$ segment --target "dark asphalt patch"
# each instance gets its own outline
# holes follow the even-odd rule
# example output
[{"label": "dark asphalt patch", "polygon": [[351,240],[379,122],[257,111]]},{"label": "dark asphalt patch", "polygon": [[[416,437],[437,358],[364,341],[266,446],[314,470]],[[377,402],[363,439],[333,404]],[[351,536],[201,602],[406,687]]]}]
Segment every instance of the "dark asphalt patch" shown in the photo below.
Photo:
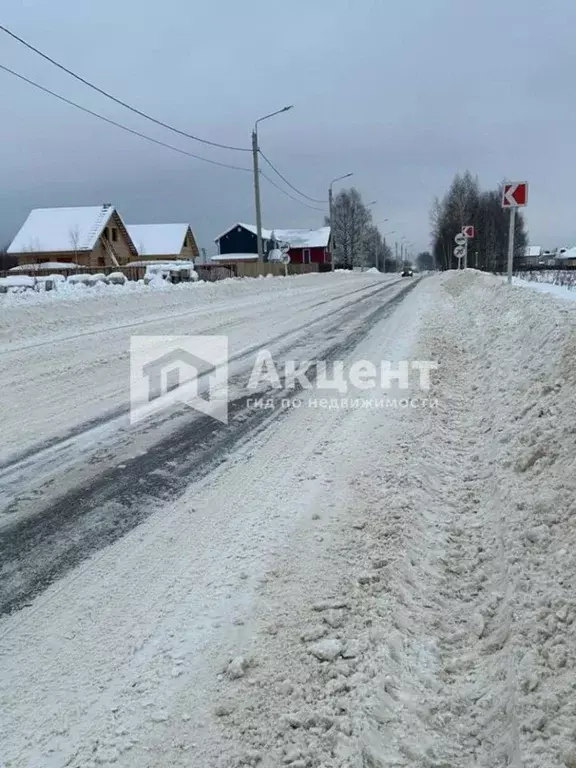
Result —
[{"label": "dark asphalt patch", "polygon": [[[56,580],[95,552],[116,541],[138,525],[164,504],[177,498],[192,484],[210,473],[243,443],[252,438],[285,413],[282,409],[267,410],[248,407],[248,400],[264,395],[277,401],[295,393],[278,390],[240,397],[229,404],[229,423],[225,426],[208,416],[196,415],[146,452],[105,471],[90,482],[67,493],[39,510],[37,514],[8,525],[0,531],[0,615],[13,612],[24,606]],[[333,326],[326,332],[325,339],[338,338],[322,355],[327,362],[340,359],[354,349],[376,323],[389,316],[419,281],[412,281],[389,301],[379,304],[366,315],[354,330],[342,338],[342,323],[359,311],[357,304],[335,313]],[[366,298],[376,301],[379,293],[390,286],[386,286]],[[316,371],[311,367],[308,373],[309,381],[315,380]]]}]

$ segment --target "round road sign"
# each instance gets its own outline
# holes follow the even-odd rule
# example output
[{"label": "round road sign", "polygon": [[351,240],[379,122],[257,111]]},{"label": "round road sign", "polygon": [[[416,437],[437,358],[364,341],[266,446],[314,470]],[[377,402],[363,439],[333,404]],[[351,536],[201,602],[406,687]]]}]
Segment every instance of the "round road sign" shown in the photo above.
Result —
[{"label": "round road sign", "polygon": [[458,246],[462,246],[466,244],[467,240],[466,236],[462,233],[458,233],[455,237],[454,239]]}]

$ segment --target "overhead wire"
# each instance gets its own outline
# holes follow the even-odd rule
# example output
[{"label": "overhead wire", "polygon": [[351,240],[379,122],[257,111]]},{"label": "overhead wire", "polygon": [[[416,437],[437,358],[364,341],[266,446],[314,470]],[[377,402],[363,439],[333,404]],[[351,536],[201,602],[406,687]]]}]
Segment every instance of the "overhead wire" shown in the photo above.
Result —
[{"label": "overhead wire", "polygon": [[238,147],[205,139],[199,137],[177,128],[140,110],[96,85],[59,62],[10,30],[6,27],[0,24],[0,30],[53,65],[93,90],[138,115],[164,128],[189,139],[214,147],[228,150],[244,152],[251,152],[252,150],[246,147]]},{"label": "overhead wire", "polygon": [[[49,95],[56,99],[121,130],[179,154],[211,164],[229,169],[252,173],[252,169],[220,162],[191,153],[183,149],[154,138],[104,116],[69,99],[55,92],[0,63],[0,70],[5,72]],[[296,198],[280,186],[260,169],[260,175],[283,194],[292,200],[313,210],[325,212],[325,209],[318,208]]]},{"label": "overhead wire", "polygon": [[[93,90],[132,112],[162,127],[186,138],[214,147],[236,151],[251,152],[249,148],[233,146],[216,142],[202,138],[181,130],[138,109],[101,88],[73,71],[13,32],[0,23],[0,30],[53,65]],[[251,169],[222,162],[203,157],[150,136],[127,126],[79,104],[15,71],[4,65],[0,64],[0,69],[25,82],[43,92],[69,105],[106,123],[152,143],[183,155],[217,166],[250,173]],[[258,151],[261,157],[287,186],[303,198],[315,203],[324,203],[327,201],[314,198],[302,192],[286,178],[261,150]],[[264,172],[260,171],[261,176],[290,199],[314,210],[325,210],[310,205],[296,198],[277,184]]]},{"label": "overhead wire", "polygon": [[310,205],[302,200],[299,199],[290,194],[290,193],[281,187],[271,178],[267,174],[260,170],[260,175],[283,194],[292,200],[311,209],[312,210],[319,211],[327,214],[329,210]]},{"label": "overhead wire", "polygon": [[126,132],[139,137],[157,145],[166,148],[183,155],[220,167],[246,172],[252,172],[252,169],[221,162],[200,156],[183,149],[154,138],[98,113],[71,100],[47,88],[4,65],[0,64],[0,70],[4,71],[63,102],[110,125],[114,126]]},{"label": "overhead wire", "polygon": [[259,154],[263,159],[270,167],[284,182],[289,187],[298,194],[304,198],[312,202],[317,203],[326,203],[329,201],[322,199],[318,199],[311,197],[304,193],[292,184],[277,168],[266,156],[259,148]]}]

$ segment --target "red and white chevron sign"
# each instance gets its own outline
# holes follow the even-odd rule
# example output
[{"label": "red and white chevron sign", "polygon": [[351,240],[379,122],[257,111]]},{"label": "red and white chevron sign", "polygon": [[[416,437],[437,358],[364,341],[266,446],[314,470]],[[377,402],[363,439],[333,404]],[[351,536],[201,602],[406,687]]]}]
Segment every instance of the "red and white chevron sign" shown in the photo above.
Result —
[{"label": "red and white chevron sign", "polygon": [[502,202],[502,208],[512,208],[526,206],[527,204],[528,192],[528,182],[508,182],[503,185]]}]

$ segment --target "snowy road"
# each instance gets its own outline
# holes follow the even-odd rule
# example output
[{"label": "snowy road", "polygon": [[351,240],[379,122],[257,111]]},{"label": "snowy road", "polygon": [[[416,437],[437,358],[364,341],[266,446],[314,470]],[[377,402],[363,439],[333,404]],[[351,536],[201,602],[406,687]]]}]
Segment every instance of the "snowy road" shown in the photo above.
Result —
[{"label": "snowy road", "polygon": [[[65,367],[52,367],[53,382],[45,382],[46,398],[58,415],[69,409],[67,387],[77,387],[94,404],[111,403],[101,396],[111,382],[116,396],[125,398],[121,405],[84,425],[76,425],[71,436],[55,437],[48,432],[42,445],[0,469],[0,499],[4,504],[0,516],[0,561],[3,567],[0,588],[0,613],[19,608],[68,569],[80,563],[88,554],[118,539],[158,508],[215,467],[239,444],[252,438],[254,432],[281,414],[248,407],[245,386],[258,349],[273,350],[279,363],[285,358],[338,360],[416,284],[394,279],[346,279],[319,291],[274,298],[274,323],[263,319],[271,311],[268,302],[252,301],[249,309],[222,301],[219,311],[212,307],[207,322],[194,313],[194,331],[200,333],[227,331],[232,345],[232,392],[239,392],[230,405],[231,419],[227,427],[215,428],[215,422],[184,407],[138,428],[128,426],[126,352],[129,334],[142,327],[133,325],[93,332],[62,337],[46,345],[30,344],[4,354],[19,358],[18,369],[33,373],[56,360],[66,360]],[[26,409],[27,423],[43,424],[47,402],[40,397],[39,409]],[[15,410],[15,420],[5,419],[5,432],[21,434],[21,414]],[[171,315],[153,325],[155,335],[173,327]],[[98,376],[93,378],[94,367],[84,356],[103,355],[106,348],[109,356],[99,357]],[[6,391],[14,391],[15,383],[5,382]],[[276,392],[277,403],[287,393]],[[35,385],[26,378],[27,387]],[[177,321],[181,328],[182,312]]]},{"label": "snowy road", "polygon": [[[90,481],[69,461],[64,474],[72,489],[60,499],[40,483],[39,516],[21,501],[1,530],[24,565],[3,579],[5,606],[16,608],[25,597],[30,604],[0,618],[0,763],[9,768],[185,767],[338,768],[471,768],[553,768],[576,765],[573,669],[576,662],[576,556],[575,499],[576,311],[570,305],[466,271],[407,283],[349,276],[348,297],[337,295],[343,286],[328,277],[282,298],[280,288],[256,298],[237,350],[275,338],[274,354],[369,360],[438,360],[432,393],[438,408],[331,409],[314,407],[249,414],[240,402],[229,432],[208,433],[200,419],[179,414],[139,436],[147,452],[127,459],[134,445],[123,430],[112,432],[113,457],[98,456]],[[117,515],[105,490],[124,490]],[[78,547],[79,565],[57,569]],[[224,322],[224,305],[204,323]],[[40,441],[55,438],[48,423],[39,434]],[[53,520],[56,534],[41,529],[41,519]],[[106,526],[114,516],[122,528],[117,535]],[[98,418],[107,419],[106,398],[101,397]],[[48,573],[33,572],[44,561],[54,564]],[[290,321],[290,303],[297,309],[299,322]],[[377,388],[369,397],[393,395]],[[308,328],[284,337],[300,323]]]}]

